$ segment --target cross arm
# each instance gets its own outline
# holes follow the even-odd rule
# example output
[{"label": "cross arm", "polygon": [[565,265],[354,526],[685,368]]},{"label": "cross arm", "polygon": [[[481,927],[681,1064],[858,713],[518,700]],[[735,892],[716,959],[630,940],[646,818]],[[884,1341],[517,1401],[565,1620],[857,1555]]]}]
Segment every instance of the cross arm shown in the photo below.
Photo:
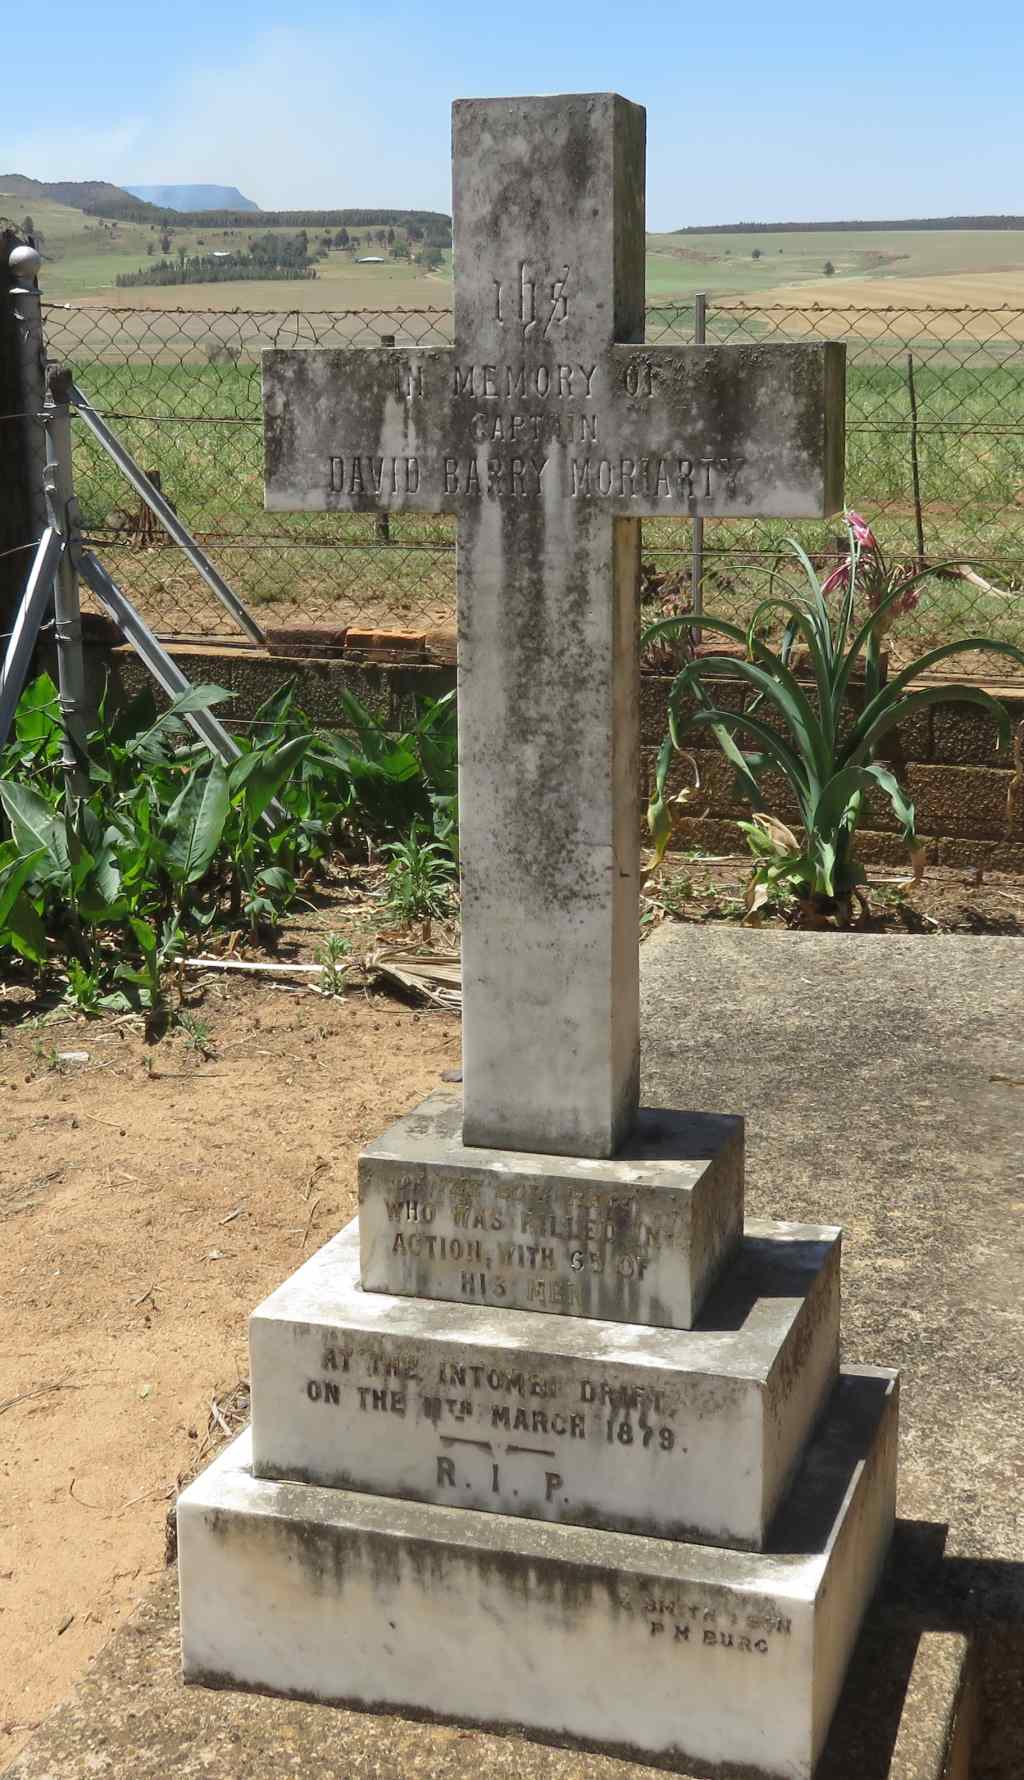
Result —
[{"label": "cross arm", "polygon": [[845,348],[835,343],[732,346],[616,345],[593,357],[515,356],[493,363],[474,362],[450,349],[269,351],[262,354],[268,510],[467,512],[484,502],[596,504],[611,516],[828,517],[843,505]]},{"label": "cross arm", "polygon": [[606,382],[608,391],[607,444],[590,446],[590,466],[575,465],[571,475],[589,497],[606,500],[615,512],[637,516],[684,516],[824,518],[842,508],[845,430],[845,346],[834,343],[727,346],[615,346],[610,350]]},{"label": "cross arm", "polygon": [[265,508],[271,511],[447,511],[455,504],[444,499],[443,459],[447,450],[454,356],[451,349],[358,349],[266,350],[262,355],[265,462]]}]

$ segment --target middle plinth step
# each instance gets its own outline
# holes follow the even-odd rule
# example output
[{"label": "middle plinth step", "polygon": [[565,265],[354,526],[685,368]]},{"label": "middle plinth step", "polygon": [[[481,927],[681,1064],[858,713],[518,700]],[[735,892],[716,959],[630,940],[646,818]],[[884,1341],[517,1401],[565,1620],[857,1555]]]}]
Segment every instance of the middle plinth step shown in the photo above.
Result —
[{"label": "middle plinth step", "polygon": [[838,1369],[840,1231],[827,1227],[749,1220],[733,1266],[705,1305],[697,1327],[686,1332],[364,1292],[359,1283],[359,1237],[355,1221],[325,1246],[254,1312],[250,1326],[254,1475],[616,1530],[758,1550]]}]

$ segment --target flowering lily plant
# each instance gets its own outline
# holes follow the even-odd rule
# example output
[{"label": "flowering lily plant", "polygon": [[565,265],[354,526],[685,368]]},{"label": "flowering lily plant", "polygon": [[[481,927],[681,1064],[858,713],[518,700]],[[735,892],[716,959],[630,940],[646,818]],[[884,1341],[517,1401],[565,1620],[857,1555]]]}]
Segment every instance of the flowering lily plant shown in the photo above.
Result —
[{"label": "flowering lily plant", "polygon": [[[844,516],[851,538],[857,549],[856,561],[852,551],[821,585],[821,592],[826,599],[847,586],[853,572],[856,596],[877,616],[873,636],[878,643],[886,635],[897,618],[915,609],[920,600],[922,576],[905,565],[889,566],[879,543],[867,521],[854,511],[848,509]],[[882,604],[890,593],[898,595],[891,603]]]},{"label": "flowering lily plant", "polygon": [[[995,723],[1000,747],[1010,747],[1011,727],[1007,712],[991,695],[972,685],[911,687],[921,676],[955,655],[980,650],[1002,654],[1024,667],[1024,652],[1009,643],[972,635],[930,650],[886,681],[879,644],[897,615],[912,609],[932,568],[894,575],[868,525],[857,513],[845,515],[849,540],[847,559],[822,582],[799,543],[789,540],[806,578],[806,591],[796,598],[776,594],[759,603],[747,628],[702,614],[700,628],[744,645],[745,656],[712,653],[687,662],[674,679],[669,699],[669,730],[659,754],[648,818],[655,849],[654,865],[660,864],[672,832],[664,795],[670,763],[685,728],[709,727],[734,769],[742,793],[755,814],[755,824],[745,824],[754,854],[755,876],[777,890],[788,885],[802,905],[848,918],[852,894],[865,879],[853,848],[867,796],[886,799],[911,850],[917,845],[914,803],[889,766],[883,763],[885,737],[915,712],[937,703],[959,702],[982,707]],[[802,836],[770,817],[763,782],[768,774],[782,774],[799,807]],[[714,680],[743,680],[754,695],[743,711],[731,711],[714,702]],[[841,729],[852,674],[863,663],[864,703],[852,727]],[[647,628],[644,646],[692,619],[668,618]],[[799,642],[809,659],[809,687],[794,673],[793,652]],[[778,648],[772,648],[762,633],[780,617],[785,623]],[[865,603],[868,613],[858,623],[855,613]]]}]

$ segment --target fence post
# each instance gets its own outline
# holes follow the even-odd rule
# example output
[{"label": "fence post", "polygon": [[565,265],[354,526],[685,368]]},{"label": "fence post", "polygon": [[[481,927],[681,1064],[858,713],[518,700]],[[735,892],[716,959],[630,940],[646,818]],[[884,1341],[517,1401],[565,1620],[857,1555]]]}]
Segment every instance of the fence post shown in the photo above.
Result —
[{"label": "fence post", "polygon": [[[704,523],[702,517],[695,516],[692,523],[691,609],[694,616],[699,618],[703,609],[703,569]],[[706,344],[706,314],[707,296],[705,292],[695,294],[694,343],[700,345]],[[701,641],[701,632],[699,626],[691,629],[691,640],[696,647]]]},{"label": "fence post", "polygon": [[66,544],[54,580],[55,630],[63,737],[62,763],[69,806],[87,794],[85,678],[77,560],[80,547],[80,527],[74,491],[70,413],[71,371],[56,367],[48,378],[49,399],[46,409],[46,454],[45,487],[49,523]]},{"label": "fence post", "polygon": [[[376,514],[374,520],[374,535],[377,542],[390,542],[390,517],[388,511],[381,511]],[[382,348],[394,348],[396,343],[396,336],[392,334],[380,334],[380,344]]]},{"label": "fence post", "polygon": [[44,486],[45,443],[42,419],[45,395],[45,363],[37,273],[42,258],[35,248],[21,243],[13,230],[0,230],[0,526],[0,632],[9,631],[32,563],[32,551],[46,527]]}]

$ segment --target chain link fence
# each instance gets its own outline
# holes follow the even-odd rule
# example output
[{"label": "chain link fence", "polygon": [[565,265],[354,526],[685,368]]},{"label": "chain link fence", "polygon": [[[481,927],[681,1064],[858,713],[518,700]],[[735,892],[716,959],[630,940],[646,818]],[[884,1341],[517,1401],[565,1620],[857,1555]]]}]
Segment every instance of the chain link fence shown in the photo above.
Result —
[{"label": "chain link fence", "polygon": [[[264,623],[438,629],[454,622],[454,537],[451,519],[429,515],[283,515],[263,512],[259,353],[264,347],[437,346],[452,344],[449,310],[260,312],[45,306],[49,356],[72,365],[80,385],[147,471],[158,470],[163,491],[238,593]],[[871,523],[894,564],[954,562],[899,625],[892,647],[904,658],[942,641],[982,633],[1024,645],[1024,309],[935,309],[756,306],[724,301],[707,307],[708,342],[841,339],[848,347],[847,498]],[[181,638],[223,635],[224,614],[179,552],[150,526],[110,460],[77,428],[76,479],[85,528],[115,576],[161,635]],[[738,621],[794,575],[785,537],[795,531],[818,564],[832,566],[840,545],[833,526],[713,520],[704,524],[704,610]],[[687,520],[644,522],[647,589],[684,607],[689,590],[691,539]],[[658,303],[647,308],[648,341],[692,341],[694,305]],[[1006,661],[978,653],[960,665],[965,674],[1005,675]]]}]

